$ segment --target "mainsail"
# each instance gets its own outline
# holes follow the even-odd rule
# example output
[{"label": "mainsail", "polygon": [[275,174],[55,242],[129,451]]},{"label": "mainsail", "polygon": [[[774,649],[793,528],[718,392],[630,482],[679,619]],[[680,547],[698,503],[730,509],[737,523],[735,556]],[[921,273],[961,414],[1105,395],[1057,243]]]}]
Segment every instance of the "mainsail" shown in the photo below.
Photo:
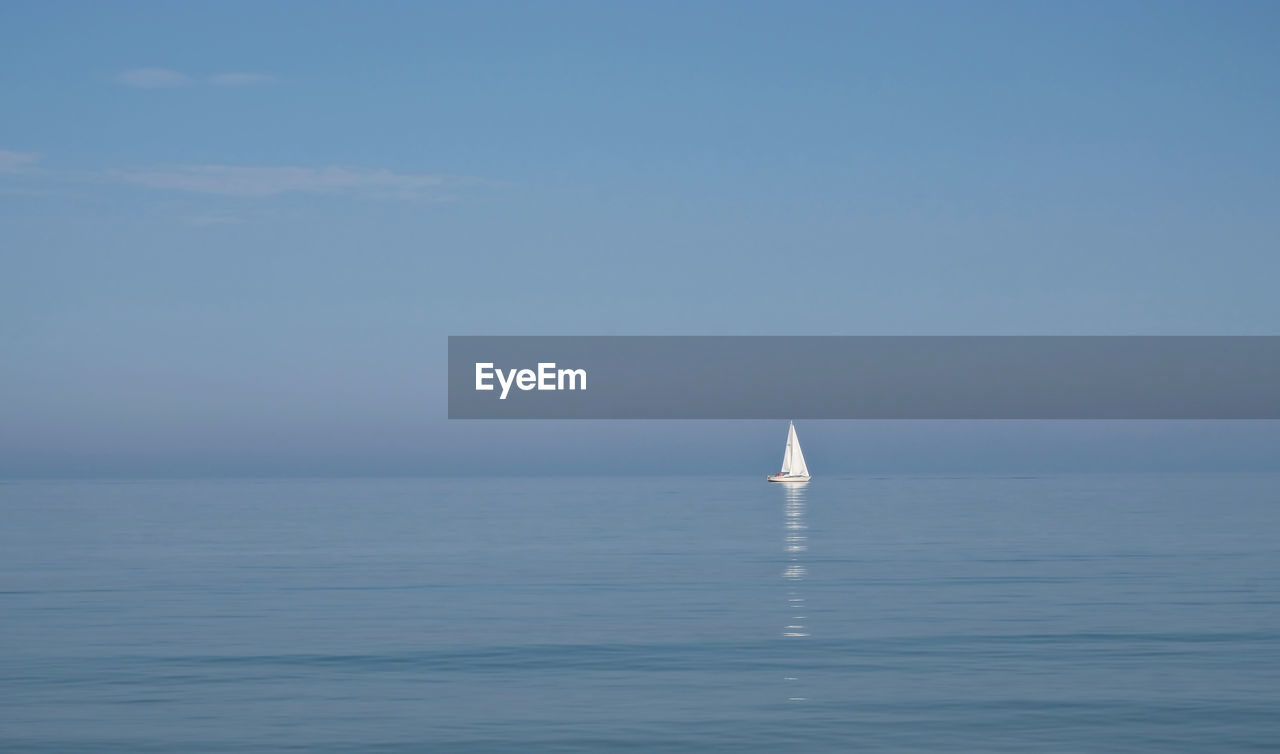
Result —
[{"label": "mainsail", "polygon": [[790,476],[808,476],[809,473],[793,423],[790,425],[781,473]]}]

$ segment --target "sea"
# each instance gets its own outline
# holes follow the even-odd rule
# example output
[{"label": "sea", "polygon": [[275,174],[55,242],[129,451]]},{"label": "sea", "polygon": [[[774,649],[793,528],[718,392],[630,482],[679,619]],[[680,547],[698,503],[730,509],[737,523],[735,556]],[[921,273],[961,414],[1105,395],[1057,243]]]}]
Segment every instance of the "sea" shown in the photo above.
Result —
[{"label": "sea", "polygon": [[1276,751],[1280,746],[1280,475],[818,476],[807,485],[770,484],[755,477],[643,477],[18,481],[0,482],[0,750],[20,752],[522,752],[530,751],[1137,752]]}]

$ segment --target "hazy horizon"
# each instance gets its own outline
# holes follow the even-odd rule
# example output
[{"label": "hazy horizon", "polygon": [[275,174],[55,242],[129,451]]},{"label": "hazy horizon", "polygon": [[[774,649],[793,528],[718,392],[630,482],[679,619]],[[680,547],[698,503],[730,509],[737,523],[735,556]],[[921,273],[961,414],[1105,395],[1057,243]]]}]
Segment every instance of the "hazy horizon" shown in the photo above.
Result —
[{"label": "hazy horizon", "polygon": [[[173,448],[166,454],[123,452],[95,457],[83,452],[72,464],[65,449],[5,456],[0,478],[331,477],[525,475],[760,475],[775,472],[781,461],[787,426],[779,421],[611,421],[443,422],[450,431],[439,433],[429,424],[412,437],[385,438],[382,444],[354,452],[350,447],[244,448],[238,453],[200,449],[193,441]],[[1279,472],[1280,421],[835,421],[801,421],[796,425],[813,475],[1154,473],[1177,472]]]}]

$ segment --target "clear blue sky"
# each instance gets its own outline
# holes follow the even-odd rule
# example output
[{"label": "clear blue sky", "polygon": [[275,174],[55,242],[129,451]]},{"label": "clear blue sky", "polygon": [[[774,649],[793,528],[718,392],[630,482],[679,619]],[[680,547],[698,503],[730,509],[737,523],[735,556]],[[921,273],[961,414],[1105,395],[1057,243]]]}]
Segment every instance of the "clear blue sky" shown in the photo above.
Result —
[{"label": "clear blue sky", "polygon": [[[652,470],[680,459],[667,440],[675,434],[725,469],[776,465],[785,426],[720,424],[450,424],[443,420],[445,335],[486,333],[609,334],[1280,334],[1280,6],[1273,3],[211,3],[5,3],[0,9],[0,475],[76,473],[222,473],[407,472],[452,469]],[[810,430],[834,466],[844,469],[1269,465],[1280,434],[1272,425],[1026,426],[825,423]]]}]

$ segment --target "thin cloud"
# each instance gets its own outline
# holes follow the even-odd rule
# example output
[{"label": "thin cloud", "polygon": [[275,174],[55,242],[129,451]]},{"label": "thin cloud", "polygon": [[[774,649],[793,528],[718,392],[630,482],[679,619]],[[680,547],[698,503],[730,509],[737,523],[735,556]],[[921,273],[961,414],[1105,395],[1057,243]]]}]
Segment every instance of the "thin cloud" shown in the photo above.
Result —
[{"label": "thin cloud", "polygon": [[[5,193],[46,193],[39,183],[98,184],[122,184],[153,190],[228,197],[265,198],[291,194],[340,195],[380,200],[405,200],[439,202],[455,201],[478,189],[506,186],[503,182],[480,178],[439,173],[396,172],[392,170],[347,166],[266,166],[211,164],[181,164],[111,169],[99,171],[44,170],[37,166],[41,156],[37,153],[0,150],[0,176],[5,176]],[[227,216],[218,214],[200,218],[196,223],[209,225],[229,222]],[[12,185],[16,182],[29,184],[34,179],[38,185]]]},{"label": "thin cloud", "polygon": [[215,74],[208,77],[208,82],[214,85],[231,87],[263,85],[278,83],[279,79],[272,75],[268,74],[244,72],[232,72]]},{"label": "thin cloud", "polygon": [[388,170],[337,166],[315,167],[207,165],[173,165],[149,168],[114,171],[111,176],[125,183],[152,189],[162,189],[204,194],[244,197],[268,197],[291,193],[316,193],[320,194],[355,193],[385,197],[415,198],[424,196],[430,191],[466,183],[478,183],[475,179],[456,178],[439,174],[399,173]]},{"label": "thin cloud", "polygon": [[0,186],[0,195],[11,196],[36,197],[43,197],[53,195],[53,191],[46,189],[19,187],[12,187]]},{"label": "thin cloud", "polygon": [[39,160],[39,155],[34,153],[0,150],[0,172],[16,172],[27,166],[31,165]]},{"label": "thin cloud", "polygon": [[171,88],[185,86],[194,83],[194,79],[181,72],[170,69],[145,67],[125,70],[116,76],[116,82],[127,86],[138,88]]}]

